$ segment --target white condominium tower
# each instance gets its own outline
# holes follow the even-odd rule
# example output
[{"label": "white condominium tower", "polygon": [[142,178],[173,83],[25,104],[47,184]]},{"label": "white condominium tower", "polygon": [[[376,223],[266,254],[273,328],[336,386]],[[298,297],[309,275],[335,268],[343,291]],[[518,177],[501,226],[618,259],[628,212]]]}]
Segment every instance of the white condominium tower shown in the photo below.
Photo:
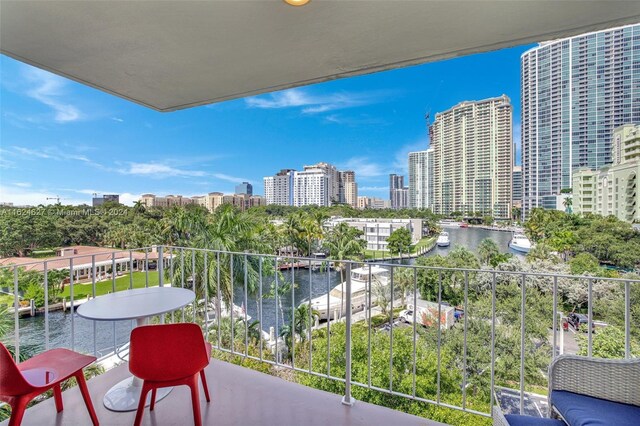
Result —
[{"label": "white condominium tower", "polygon": [[264,177],[264,182],[265,196],[267,204],[286,205],[293,205],[293,181],[295,170],[289,169],[283,169],[273,176]]},{"label": "white condominium tower", "polygon": [[429,148],[428,150],[409,153],[409,198],[408,202],[410,208],[421,209],[433,209],[433,182],[434,160],[434,148]]},{"label": "white condominium tower", "polygon": [[312,168],[305,165],[305,170],[294,172],[293,183],[293,201],[292,205],[298,207],[308,205],[328,206],[331,205],[330,194],[331,188],[328,174],[321,168]]},{"label": "white condominium tower", "polygon": [[521,114],[523,190],[523,208],[526,215],[535,207],[555,208],[555,197],[561,190],[572,186],[572,172],[579,168],[597,169],[611,163],[611,136],[614,129],[624,124],[640,122],[640,23],[542,43],[524,53],[521,58]]},{"label": "white condominium tower", "polygon": [[357,207],[357,184],[355,180],[355,171],[338,171],[335,166],[322,162],[315,165],[305,166],[303,171],[298,171],[291,169],[283,169],[275,175],[264,177],[265,195],[267,204],[289,205],[298,207],[307,205],[330,206],[335,203],[346,203]]},{"label": "white condominium tower", "polygon": [[508,96],[503,96],[477,101],[465,101],[444,112],[436,114],[434,123],[429,127],[430,145],[434,151],[434,212],[441,214],[456,212],[467,214],[477,213],[502,218],[509,218],[511,209],[513,152],[512,133],[512,108]]},{"label": "white condominium tower", "polygon": [[305,165],[304,168],[305,171],[309,170],[313,170],[315,171],[320,170],[324,172],[327,176],[328,182],[327,186],[328,198],[328,204],[324,205],[331,205],[340,202],[340,173],[334,165],[324,162],[320,162],[314,165]]}]

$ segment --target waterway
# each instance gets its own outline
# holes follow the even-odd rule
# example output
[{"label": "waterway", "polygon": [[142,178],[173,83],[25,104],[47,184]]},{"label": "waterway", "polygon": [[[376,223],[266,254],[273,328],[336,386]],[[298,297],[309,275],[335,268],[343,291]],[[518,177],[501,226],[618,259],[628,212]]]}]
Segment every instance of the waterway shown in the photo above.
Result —
[{"label": "waterway", "polygon": [[[96,322],[73,315],[73,322],[71,314],[58,311],[49,313],[49,347],[66,347],[93,354],[94,348],[99,356],[113,351],[114,346],[124,345],[128,340],[131,329],[134,325],[132,321],[104,322]],[[291,306],[297,306],[305,300],[326,294],[342,280],[338,271],[319,270],[313,271],[303,269],[292,271],[283,271],[284,280],[295,282],[295,287],[280,297],[278,302],[272,297],[262,297],[262,329],[268,331],[269,327],[276,326],[276,317],[278,317],[278,327],[282,326],[281,308],[288,316]],[[493,239],[501,250],[519,256],[523,255],[509,249],[508,244],[512,233],[473,228],[447,228],[451,243],[450,247],[436,247],[424,256],[445,255],[457,246],[463,246],[475,252],[481,241],[486,238]],[[20,318],[20,344],[31,352],[43,351],[45,346],[45,317],[41,316]],[[254,321],[259,319],[256,297],[247,294],[246,303],[243,289],[237,289],[234,295],[234,304],[245,307],[247,313]],[[273,282],[265,280],[263,284],[263,296],[269,293]],[[413,264],[415,259],[402,260],[402,264]],[[13,335],[8,335],[6,340],[9,344],[13,344]],[[179,319],[182,314],[176,313]],[[72,342],[72,328],[74,337]]]}]

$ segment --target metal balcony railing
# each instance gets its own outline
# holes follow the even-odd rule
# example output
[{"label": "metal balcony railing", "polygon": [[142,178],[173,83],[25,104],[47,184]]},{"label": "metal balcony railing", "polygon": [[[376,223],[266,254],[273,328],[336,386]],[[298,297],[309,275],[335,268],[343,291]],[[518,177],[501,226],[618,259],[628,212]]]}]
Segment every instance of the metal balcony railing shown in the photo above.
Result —
[{"label": "metal balcony railing", "polygon": [[[13,295],[14,331],[3,339],[12,346],[17,359],[23,349],[35,352],[61,346],[92,353],[104,361],[120,355],[127,344],[132,321],[101,325],[76,316],[75,309],[86,297],[99,297],[100,293],[153,285],[191,288],[198,295],[192,305],[158,319],[159,322],[192,321],[200,324],[206,337],[218,351],[344,384],[344,404],[351,405],[353,387],[490,417],[497,385],[515,388],[519,395],[519,411],[524,411],[528,357],[539,357],[531,348],[550,346],[546,354],[549,362],[564,351],[564,341],[573,335],[562,330],[562,298],[571,292],[584,292],[587,356],[593,355],[594,323],[593,307],[608,303],[602,296],[603,287],[618,293],[625,302],[619,323],[624,330],[624,358],[631,358],[631,290],[640,280],[501,270],[427,267],[423,266],[242,253],[184,247],[160,246],[128,250],[125,262],[112,251],[110,265],[96,265],[96,255],[91,255],[91,264],[81,264],[87,275],[78,277],[76,270],[82,255],[66,257],[65,280],[69,295],[60,304],[50,298],[49,265],[52,261],[35,261],[27,264],[2,266],[0,272],[13,274],[13,288],[3,289]],[[24,306],[22,275],[24,268],[42,271],[43,304]],[[527,320],[532,312],[544,311],[548,338],[531,342],[527,332]],[[385,345],[387,379],[382,383],[371,374],[383,366],[371,355],[381,341]],[[424,366],[428,358],[435,375],[434,388],[421,384],[425,373],[418,373],[418,364]],[[518,305],[503,305],[502,293],[508,288],[517,295]],[[499,362],[509,351],[518,353],[513,366]],[[520,335],[515,347],[505,347],[504,335]],[[547,296],[551,306],[538,306],[533,294]],[[444,378],[455,381],[457,390],[445,389]],[[341,336],[344,327],[344,341],[336,342],[331,336]],[[409,305],[409,311],[397,312],[400,305]],[[258,338],[250,324],[257,320]],[[428,282],[430,294],[420,293]],[[486,305],[476,301],[481,294]],[[396,321],[402,315],[405,325]],[[61,306],[67,313],[56,312]]]}]

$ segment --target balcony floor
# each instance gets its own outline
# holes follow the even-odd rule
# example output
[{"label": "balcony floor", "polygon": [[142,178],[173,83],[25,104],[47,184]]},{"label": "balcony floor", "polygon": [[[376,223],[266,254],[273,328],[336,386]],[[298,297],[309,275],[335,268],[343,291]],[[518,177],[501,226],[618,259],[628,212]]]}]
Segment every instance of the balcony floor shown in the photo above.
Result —
[{"label": "balcony floor", "polygon": [[[200,390],[202,418],[203,423],[219,426],[230,425],[354,425],[436,425],[441,424],[429,420],[382,407],[358,401],[352,408],[341,404],[341,396],[307,387],[245,368],[213,359],[206,371],[212,401],[207,405],[202,389]],[[90,419],[78,388],[75,387],[63,393],[64,410],[56,415],[53,397],[29,409],[25,414],[22,425],[91,425]],[[192,415],[189,391],[185,385],[174,389],[169,396],[158,402],[154,411],[144,410],[143,425],[178,425],[192,424]],[[128,376],[128,365],[121,365],[88,382],[94,406],[101,425],[132,425],[136,412],[117,413],[107,410],[102,403],[103,396],[112,385]]]}]

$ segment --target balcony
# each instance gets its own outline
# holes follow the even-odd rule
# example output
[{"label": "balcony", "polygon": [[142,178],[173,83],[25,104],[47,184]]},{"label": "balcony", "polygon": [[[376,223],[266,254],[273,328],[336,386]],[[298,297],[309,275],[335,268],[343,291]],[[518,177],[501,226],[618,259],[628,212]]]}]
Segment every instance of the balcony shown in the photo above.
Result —
[{"label": "balcony", "polygon": [[[201,391],[202,423],[220,426],[229,425],[298,425],[304,420],[304,424],[359,425],[387,424],[392,425],[437,425],[441,424],[383,407],[360,402],[351,407],[341,405],[340,396],[326,392],[316,390],[225,362],[214,360],[206,370],[207,380],[211,394],[211,402],[207,404]],[[78,388],[74,388],[63,392],[64,410],[57,415],[53,399],[49,399],[36,405],[28,410],[23,421],[23,426],[51,424],[74,425],[92,424]],[[111,412],[102,405],[102,398],[111,386],[129,375],[127,365],[120,365],[89,381],[88,385],[98,418],[104,424],[132,425],[136,411],[120,413]],[[176,387],[168,396],[157,404],[153,412],[148,411],[143,418],[143,425],[166,424],[185,424],[185,419],[191,420],[190,394],[187,387]],[[4,426],[8,421],[0,423]]]},{"label": "balcony", "polygon": [[[126,365],[115,365],[126,358],[131,321],[105,322],[85,320],[74,312],[89,297],[136,287],[172,286],[194,289],[196,301],[180,310],[151,318],[152,323],[188,321],[201,325],[206,339],[213,344],[215,361],[207,370],[214,396],[211,405],[202,405],[204,422],[219,422],[225,409],[234,423],[267,424],[291,424],[314,409],[324,424],[371,424],[380,418],[395,424],[427,423],[426,418],[453,422],[462,419],[488,425],[491,407],[497,404],[506,412],[540,415],[545,412],[546,369],[550,362],[562,353],[593,355],[599,312],[610,304],[612,295],[623,301],[617,323],[623,332],[621,358],[632,358],[632,334],[637,334],[637,325],[631,321],[631,290],[640,286],[640,280],[604,278],[503,270],[482,270],[426,267],[392,264],[364,264],[353,261],[317,263],[317,259],[229,252],[179,247],[163,246],[130,250],[127,269],[118,268],[119,252],[108,252],[113,269],[101,270],[104,260],[87,265],[79,261],[83,255],[65,257],[66,267],[50,260],[1,267],[6,276],[13,277],[14,331],[2,340],[15,348],[16,356],[32,354],[58,346],[96,355],[107,372],[88,381],[99,416],[105,423],[128,424],[133,415],[110,412],[100,404],[107,389],[129,373]],[[56,284],[47,280],[42,307],[22,301],[21,282],[23,269],[47,271],[54,264],[66,275],[61,304],[49,299]],[[184,417],[189,409],[186,389],[177,389],[158,406],[157,419]],[[578,294],[589,322],[581,329],[564,329],[563,299]],[[70,390],[65,410],[56,419],[64,423],[81,422],[86,413],[77,390]],[[27,410],[26,424],[38,424],[54,415],[49,399]],[[340,287],[341,272],[331,266],[344,265],[344,300],[328,298]],[[354,407],[340,405],[341,396],[359,400]],[[239,363],[268,372],[272,376],[227,363]],[[79,278],[73,264],[88,270],[90,275]],[[235,290],[225,296],[224,284],[233,281]],[[423,413],[424,418],[409,416],[406,412]],[[385,403],[387,409],[365,402]],[[294,345],[289,334],[294,323]],[[312,310],[304,309],[311,299]],[[459,289],[452,293],[451,283]]]}]

